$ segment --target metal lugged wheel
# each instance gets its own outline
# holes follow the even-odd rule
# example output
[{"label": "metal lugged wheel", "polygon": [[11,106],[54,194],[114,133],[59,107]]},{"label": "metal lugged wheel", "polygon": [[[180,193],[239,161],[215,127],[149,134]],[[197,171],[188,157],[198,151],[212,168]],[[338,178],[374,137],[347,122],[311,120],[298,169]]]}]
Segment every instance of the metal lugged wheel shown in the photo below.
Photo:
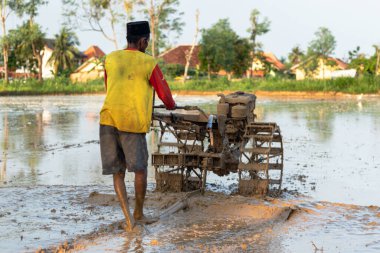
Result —
[{"label": "metal lugged wheel", "polygon": [[182,124],[180,128],[160,121],[160,129],[158,147],[158,151],[152,154],[152,163],[155,168],[156,190],[162,192],[166,191],[175,192],[190,191],[201,188],[202,183],[202,171],[199,167],[198,155],[192,155],[195,153],[203,150],[204,148],[203,137],[193,129],[192,124]]},{"label": "metal lugged wheel", "polygon": [[246,126],[245,132],[240,150],[240,158],[238,167],[239,181],[239,193],[243,195],[278,195],[281,190],[283,171],[283,145],[282,138],[279,126],[275,123],[268,123],[252,122]]}]

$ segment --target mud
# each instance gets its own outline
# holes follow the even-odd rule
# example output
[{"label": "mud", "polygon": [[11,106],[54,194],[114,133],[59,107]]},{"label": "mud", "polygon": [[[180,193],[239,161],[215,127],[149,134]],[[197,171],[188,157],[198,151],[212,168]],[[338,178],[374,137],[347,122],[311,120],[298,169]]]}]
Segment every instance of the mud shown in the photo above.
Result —
[{"label": "mud", "polygon": [[[160,251],[211,252],[316,252],[316,247],[327,252],[379,252],[380,242],[380,199],[378,183],[380,176],[380,102],[377,98],[352,96],[342,99],[320,98],[310,99],[285,97],[278,99],[258,96],[256,111],[259,121],[275,121],[280,126],[284,141],[284,193],[280,198],[263,201],[237,196],[237,174],[222,177],[212,174],[208,174],[207,195],[191,201],[189,209],[176,214],[170,219],[148,226],[138,234],[128,234],[118,226],[123,217],[113,194],[112,178],[101,175],[98,140],[98,112],[104,96],[57,96],[53,97],[1,97],[0,102],[0,252],[35,252],[38,248],[53,250],[60,246],[90,252],[156,252]],[[149,192],[146,214],[155,215],[177,201],[181,195],[162,195]],[[179,96],[175,97],[179,105],[197,105],[207,112],[215,113],[216,96]],[[285,208],[298,206],[287,221],[271,222],[272,217],[281,216],[278,207]],[[147,137],[149,153],[155,150],[157,134],[152,131]],[[126,179],[131,204],[133,204],[133,177],[129,173]],[[148,179],[150,191],[154,190],[154,172],[150,166]]]},{"label": "mud", "polygon": [[[88,234],[45,249],[45,252],[53,252],[60,248],[72,252],[186,252],[319,252],[377,252],[380,248],[380,243],[378,239],[380,234],[379,216],[380,208],[373,206],[362,206],[325,202],[313,202],[306,199],[299,199],[293,201],[269,198],[265,200],[208,192],[203,196],[198,196],[191,198],[189,208],[159,222],[149,226],[145,229],[140,227],[131,233],[125,232],[121,226],[122,220],[113,223],[109,225],[101,225],[94,231]],[[183,194],[167,194],[155,193],[149,197],[149,206],[154,208],[154,213],[161,211],[182,197]]]},{"label": "mud", "polygon": [[[120,221],[85,236],[79,237],[73,241],[44,250],[53,251],[59,247],[80,252],[114,251],[133,252],[137,251],[146,252],[159,250],[164,252],[189,251],[234,252],[243,250],[249,250],[268,247],[270,241],[260,241],[261,234],[286,221],[293,207],[283,203],[276,203],[237,196],[227,196],[221,193],[208,192],[203,196],[195,196],[190,199],[189,208],[166,219],[162,219],[158,222],[145,228],[139,227],[136,232],[128,233],[123,231]],[[167,194],[155,193],[150,202],[150,206],[155,208],[159,212],[176,200],[182,198],[184,194]],[[223,244],[217,243],[223,238]]]},{"label": "mud", "polygon": [[[284,248],[284,252],[314,252],[353,252],[378,252],[380,249],[380,228],[378,215],[380,211],[379,206],[361,206],[327,202],[307,202],[300,205],[300,209],[295,212],[288,221],[286,226],[275,235],[280,237]],[[315,245],[320,250],[316,251]]]}]

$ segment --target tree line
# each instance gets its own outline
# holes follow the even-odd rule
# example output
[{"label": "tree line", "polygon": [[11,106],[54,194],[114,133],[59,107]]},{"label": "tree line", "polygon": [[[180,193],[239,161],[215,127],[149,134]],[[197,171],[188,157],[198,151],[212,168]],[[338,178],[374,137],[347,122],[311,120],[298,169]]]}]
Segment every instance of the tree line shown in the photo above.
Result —
[{"label": "tree line", "polygon": [[[2,19],[3,32],[1,41],[4,69],[4,82],[8,83],[8,77],[9,69],[14,70],[18,68],[23,68],[28,70],[32,73],[36,73],[39,81],[42,81],[42,68],[44,53],[44,47],[46,43],[46,34],[44,33],[40,24],[36,23],[35,19],[38,15],[38,9],[49,2],[45,0],[2,0],[0,7]],[[76,47],[80,43],[74,32],[64,26],[59,33],[55,35],[54,44],[54,51],[49,60],[54,65],[54,72],[57,76],[66,70],[72,70],[74,67],[74,59],[80,54]],[[23,22],[13,30],[6,31],[6,21],[8,17],[12,12]]]},{"label": "tree line", "polygon": [[[114,49],[119,49],[120,36],[125,37],[125,33],[117,34],[118,27],[125,24],[125,20],[134,20],[137,16],[142,17],[150,21],[151,29],[151,38],[149,52],[155,57],[171,46],[170,39],[179,37],[182,33],[183,21],[181,17],[183,13],[178,10],[179,0],[62,0],[64,21],[58,34],[54,36],[54,51],[49,61],[54,64],[54,75],[69,75],[78,65],[81,54],[77,48],[79,41],[75,32],[89,31],[98,32],[107,40],[114,45]],[[264,69],[268,74],[272,69],[271,64],[266,63],[263,54],[263,45],[259,40],[261,36],[269,32],[271,23],[267,17],[263,17],[258,9],[253,9],[247,22],[248,37],[241,37],[232,29],[228,19],[221,19],[209,28],[201,30],[201,36],[199,44],[201,48],[199,57],[201,64],[201,68],[210,78],[211,74],[222,70],[226,71],[229,77],[233,75],[240,77],[244,75],[254,61],[259,60],[264,63]],[[42,80],[42,61],[46,36],[40,24],[36,23],[35,19],[38,15],[38,9],[47,4],[49,0],[0,0],[0,12],[2,23],[1,50],[4,69],[4,82],[8,83],[8,70],[22,67],[37,75],[39,80]],[[336,41],[330,30],[325,27],[321,27],[315,32],[315,36],[305,51],[298,45],[293,48],[286,58],[279,59],[288,67],[301,63],[307,72],[312,72],[318,68],[318,63],[321,59],[325,65],[335,65],[334,61],[329,60],[336,47]],[[352,68],[356,68],[360,73],[375,74],[379,73],[380,47],[375,45],[375,55],[368,57],[360,52],[360,46],[349,52],[349,63]],[[23,22],[14,29],[7,31],[6,26],[7,18],[12,14],[20,18]]]},{"label": "tree line", "polygon": [[[238,77],[242,77],[246,71],[251,66],[254,61],[259,61],[263,63],[263,69],[266,74],[275,71],[270,63],[266,62],[263,50],[263,44],[258,41],[258,37],[267,33],[270,31],[270,21],[265,17],[263,18],[258,10],[254,9],[251,13],[250,20],[250,26],[247,31],[251,34],[249,38],[243,38],[238,36],[231,27],[228,19],[221,19],[215,24],[211,28],[202,30],[202,37],[200,41],[201,50],[199,55],[202,69],[207,72],[210,78],[210,73],[225,70],[229,75],[233,74]],[[306,76],[310,76],[318,69],[321,62],[326,66],[335,66],[337,63],[330,57],[333,55],[337,45],[335,37],[329,29],[325,27],[321,27],[314,33],[314,37],[309,43],[305,51],[298,45],[294,46],[286,58],[283,57],[279,59],[285,66],[287,71],[278,74],[284,77],[289,77],[291,67],[298,65],[306,72]],[[380,45],[373,45],[374,51],[373,55],[368,56],[360,52],[360,47],[358,46],[353,50],[348,52],[349,58],[347,59],[349,67],[357,70],[358,75],[379,75],[380,65]]]},{"label": "tree line", "polygon": [[[62,0],[64,21],[59,33],[54,36],[54,51],[49,61],[54,64],[54,75],[66,75],[74,70],[78,65],[81,55],[76,47],[80,44],[75,32],[91,31],[100,33],[105,39],[113,43],[115,49],[119,49],[119,35],[116,28],[125,23],[125,20],[134,20],[135,15],[141,15],[150,21],[151,27],[150,53],[156,57],[162,49],[168,48],[169,42],[169,34],[173,33],[175,37],[179,37],[182,33],[183,22],[181,18],[182,13],[178,11],[179,0]],[[37,74],[39,80],[42,80],[42,66],[43,50],[46,43],[46,35],[43,31],[41,26],[34,21],[41,6],[48,4],[48,0],[0,0],[0,11],[2,22],[1,50],[4,67],[4,82],[8,84],[8,77],[9,69],[23,68]],[[5,22],[11,13],[24,21],[15,29],[7,31]]]}]

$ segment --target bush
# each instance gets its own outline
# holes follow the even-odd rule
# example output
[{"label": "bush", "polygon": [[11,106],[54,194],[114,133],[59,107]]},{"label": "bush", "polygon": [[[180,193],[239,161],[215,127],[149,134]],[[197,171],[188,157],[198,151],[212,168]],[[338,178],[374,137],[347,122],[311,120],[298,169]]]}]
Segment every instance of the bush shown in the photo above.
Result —
[{"label": "bush", "polygon": [[[380,93],[380,77],[369,75],[364,75],[357,78],[341,78],[329,80],[306,80],[298,81],[293,79],[279,78],[245,79],[230,81],[224,77],[216,77],[209,80],[206,78],[196,78],[189,80],[184,84],[180,81],[168,81],[172,90],[216,91],[244,91],[249,92],[260,91],[323,91],[340,92],[356,94],[365,93]],[[100,79],[83,83],[72,83],[68,77],[58,77],[51,79],[47,79],[41,82],[35,79],[19,79],[13,80],[5,86],[1,81],[0,86],[0,95],[28,95],[51,94],[76,94],[104,92],[104,80]]]},{"label": "bush", "polygon": [[41,82],[35,79],[18,79],[12,80],[9,84],[5,85],[2,82],[0,85],[0,95],[29,95],[52,94],[74,94],[89,93],[100,92],[104,91],[104,83],[103,79],[100,79],[83,83],[72,83],[70,79],[66,77],[56,77],[58,78],[47,79]]},{"label": "bush", "polygon": [[178,76],[182,76],[184,72],[184,66],[177,64],[161,64],[160,67],[163,73],[166,78],[174,78]]},{"label": "bush", "polygon": [[264,91],[305,91],[340,92],[357,94],[364,93],[378,93],[380,90],[380,77],[368,76],[364,76],[357,78],[340,78],[329,80],[305,80],[299,81],[292,79],[274,77],[259,79],[243,79],[232,82],[223,77],[215,78],[208,80],[204,78],[196,80],[192,80],[188,81],[184,84],[177,82],[170,83],[173,90],[184,90],[207,91],[222,91],[227,90],[236,91],[238,90],[250,92],[259,90]]}]

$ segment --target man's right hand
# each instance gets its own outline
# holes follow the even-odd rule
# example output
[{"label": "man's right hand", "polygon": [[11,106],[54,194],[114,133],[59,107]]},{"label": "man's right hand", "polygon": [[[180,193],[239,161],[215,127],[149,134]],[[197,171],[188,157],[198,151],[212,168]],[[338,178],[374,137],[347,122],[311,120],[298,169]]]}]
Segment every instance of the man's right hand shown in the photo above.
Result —
[{"label": "man's right hand", "polygon": [[177,106],[175,103],[174,107],[170,108],[165,108],[168,110],[176,110]]}]

